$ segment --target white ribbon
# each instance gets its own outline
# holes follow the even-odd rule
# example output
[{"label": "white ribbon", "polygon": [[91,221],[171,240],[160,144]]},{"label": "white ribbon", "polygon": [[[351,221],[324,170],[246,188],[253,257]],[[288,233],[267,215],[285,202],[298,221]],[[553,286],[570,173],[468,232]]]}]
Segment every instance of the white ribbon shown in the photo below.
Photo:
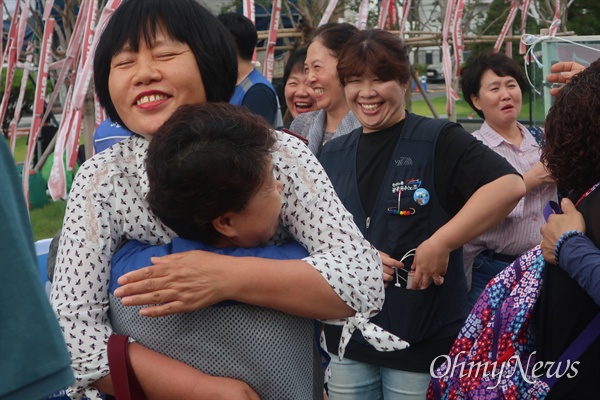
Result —
[{"label": "white ribbon", "polygon": [[356,328],[361,332],[364,339],[378,351],[387,352],[406,349],[410,344],[393,334],[370,322],[368,318],[358,312],[355,316],[347,319],[343,327],[338,350],[339,359],[342,360],[344,356],[346,347],[351,338],[353,332]]}]

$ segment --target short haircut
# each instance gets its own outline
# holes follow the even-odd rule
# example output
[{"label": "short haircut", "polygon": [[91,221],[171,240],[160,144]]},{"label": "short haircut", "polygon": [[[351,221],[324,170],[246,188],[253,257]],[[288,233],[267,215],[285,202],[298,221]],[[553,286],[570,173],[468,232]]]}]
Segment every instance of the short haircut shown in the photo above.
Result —
[{"label": "short haircut", "polygon": [[379,29],[360,31],[349,39],[340,51],[337,68],[340,83],[345,86],[347,78],[354,76],[361,76],[365,74],[371,74],[384,81],[396,81],[402,84],[408,83],[411,77],[410,70],[410,63],[405,45],[399,36]]},{"label": "short haircut", "polygon": [[559,188],[569,190],[586,190],[600,180],[600,58],[587,68],[573,77],[570,83],[561,88],[555,99],[554,105],[550,109],[546,117],[541,159],[547,167]]},{"label": "short haircut", "polygon": [[180,106],[174,113],[158,130],[150,142],[146,163],[149,186],[147,200],[152,211],[162,222],[183,238],[214,244],[220,236],[211,221],[226,212],[243,210],[252,196],[256,193],[272,170],[268,168],[272,159],[271,154],[276,141],[274,132],[269,124],[262,118],[258,118],[246,108],[225,103],[205,103]]},{"label": "short haircut", "polygon": [[284,68],[283,78],[282,79],[284,88],[290,75],[295,72],[304,72],[305,67],[304,65],[306,58],[307,51],[306,48],[299,48],[292,53],[288,59]]},{"label": "short haircut", "polygon": [[249,61],[252,59],[258,39],[256,27],[250,19],[241,14],[234,12],[230,12],[219,15],[218,18],[225,27],[228,30],[235,42],[238,54],[241,59]]},{"label": "short haircut", "polygon": [[481,118],[485,119],[483,112],[475,107],[471,98],[472,95],[478,98],[481,85],[481,78],[487,70],[491,70],[497,75],[501,77],[511,77],[515,79],[523,94],[527,89],[527,83],[522,71],[518,63],[503,53],[486,53],[481,55],[469,58],[465,66],[461,70],[461,86],[464,99]]},{"label": "short haircut", "polygon": [[309,45],[317,40],[321,40],[324,46],[337,58],[340,50],[347,40],[359,31],[356,27],[348,23],[335,23],[327,23],[320,26],[313,32],[310,40]]},{"label": "short haircut", "polygon": [[101,35],[95,54],[94,63],[94,78],[95,88],[99,101],[110,118],[121,125],[126,126],[114,107],[108,85],[112,57],[128,43],[134,52],[139,50],[140,40],[144,40],[148,47],[152,45],[158,28],[162,26],[172,39],[188,44],[197,62],[206,94],[207,101],[229,101],[235,89],[238,74],[236,53],[231,37],[212,13],[195,0],[125,0],[115,11]]}]

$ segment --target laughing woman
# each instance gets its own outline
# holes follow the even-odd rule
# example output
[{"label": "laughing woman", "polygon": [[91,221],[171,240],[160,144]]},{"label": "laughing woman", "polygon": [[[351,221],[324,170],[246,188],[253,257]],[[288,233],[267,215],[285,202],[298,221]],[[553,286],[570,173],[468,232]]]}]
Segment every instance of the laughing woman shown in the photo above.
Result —
[{"label": "laughing woman", "polygon": [[[362,126],[346,136],[332,140],[324,146],[320,159],[342,201],[367,239],[383,254],[384,280],[388,282],[383,310],[370,321],[409,342],[411,346],[404,350],[382,353],[367,344],[363,335],[355,334],[346,349],[346,358],[340,361],[337,356],[332,357],[332,372],[328,386],[330,399],[423,399],[430,380],[430,364],[439,354],[447,354],[466,316],[466,283],[462,261],[462,246],[506,216],[525,192],[523,180],[505,160],[478,141],[459,125],[445,120],[435,120],[408,113],[404,108],[404,97],[410,78],[410,65],[406,48],[399,36],[380,30],[366,30],[354,35],[341,50],[337,70],[349,105]],[[335,352],[340,331],[335,327],[325,327],[328,350]],[[397,261],[416,249],[413,260]]]},{"label": "laughing woman", "polygon": [[359,124],[349,107],[344,96],[343,89],[339,81],[336,69],[339,51],[345,42],[354,34],[358,32],[357,28],[347,23],[328,23],[317,28],[308,46],[305,64],[307,76],[307,83],[311,90],[312,96],[316,99],[318,111],[302,114],[292,122],[290,129],[295,132],[309,139],[309,149],[315,154],[319,153],[323,144],[332,138],[344,135],[357,128]]}]

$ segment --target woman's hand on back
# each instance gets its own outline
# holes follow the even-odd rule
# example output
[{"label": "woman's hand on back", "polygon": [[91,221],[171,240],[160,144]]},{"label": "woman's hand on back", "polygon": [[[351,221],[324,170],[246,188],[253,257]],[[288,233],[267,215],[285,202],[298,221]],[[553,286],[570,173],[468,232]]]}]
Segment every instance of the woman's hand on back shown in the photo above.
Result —
[{"label": "woman's hand on back", "polygon": [[115,292],[115,296],[122,298],[122,303],[127,306],[138,305],[153,305],[143,308],[139,313],[144,316],[157,317],[183,312],[189,312],[210,306],[227,299],[230,287],[226,274],[230,269],[226,267],[235,263],[229,261],[230,257],[208,252],[196,250],[159,257],[151,258],[154,265],[131,272],[119,278],[118,282],[122,285]]}]

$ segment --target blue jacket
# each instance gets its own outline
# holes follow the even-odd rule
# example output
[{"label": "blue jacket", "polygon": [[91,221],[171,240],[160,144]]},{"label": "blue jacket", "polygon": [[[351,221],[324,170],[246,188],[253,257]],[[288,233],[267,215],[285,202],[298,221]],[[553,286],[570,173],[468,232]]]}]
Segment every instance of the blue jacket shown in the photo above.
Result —
[{"label": "blue jacket", "polygon": [[[233,95],[230,100],[230,104],[237,105],[244,105],[254,112],[264,116],[273,127],[279,127],[283,125],[283,121],[278,96],[271,82],[257,70],[253,69],[251,73],[241,82],[236,87]],[[256,104],[257,110],[253,110],[252,104],[244,104],[244,98],[246,94],[253,86],[258,84],[262,84],[269,88],[272,92],[276,101],[277,106],[273,113],[268,117],[262,113],[256,111],[259,109],[266,111],[264,108],[264,104]]]}]

